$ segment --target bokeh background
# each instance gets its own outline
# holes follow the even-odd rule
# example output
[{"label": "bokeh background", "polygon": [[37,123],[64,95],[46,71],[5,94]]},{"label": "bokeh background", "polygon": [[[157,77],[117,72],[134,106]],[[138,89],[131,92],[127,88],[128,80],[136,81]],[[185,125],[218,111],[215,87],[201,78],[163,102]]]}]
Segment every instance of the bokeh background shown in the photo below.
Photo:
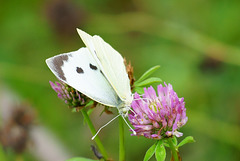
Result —
[{"label": "bokeh background", "polygon": [[[99,1],[93,0],[23,0],[21,1],[0,1],[0,83],[1,109],[8,110],[13,106],[26,106],[33,111],[34,116],[28,116],[27,122],[36,128],[41,127],[45,133],[41,142],[47,151],[53,154],[59,154],[53,151],[59,148],[64,152],[57,156],[69,157],[80,156],[96,159],[90,147],[94,143],[91,139],[91,134],[88,128],[84,123],[81,113],[72,113],[50,87],[48,80],[57,80],[45,64],[45,59],[54,55],[75,50],[84,46],[76,31],[77,26],[92,35],[96,34],[102,37],[131,62],[134,68],[135,77],[139,78],[141,74],[154,65],[161,65],[161,68],[153,75],[159,77],[164,81],[171,84],[180,97],[184,97],[189,121],[180,131],[186,136],[190,135],[194,136],[196,143],[186,145],[179,150],[184,161],[193,161],[214,160],[218,161],[233,160],[240,160],[240,68],[240,2],[236,0],[197,0],[193,1],[181,0],[103,0]],[[126,126],[126,140],[127,160],[142,160],[146,151],[154,142],[144,138],[131,136]],[[118,160],[118,121],[116,120],[105,128],[99,135],[109,154],[114,160]],[[7,158],[19,158],[27,161],[44,159],[34,149],[40,144],[30,139],[27,148],[17,153],[12,150],[7,150]],[[114,116],[104,114],[100,117],[100,111],[95,111],[91,117],[97,129]],[[6,121],[0,121],[2,131],[7,128]],[[1,110],[1,117],[5,118],[5,113]],[[47,159],[50,154],[43,152]],[[54,145],[58,148],[49,148]]]}]

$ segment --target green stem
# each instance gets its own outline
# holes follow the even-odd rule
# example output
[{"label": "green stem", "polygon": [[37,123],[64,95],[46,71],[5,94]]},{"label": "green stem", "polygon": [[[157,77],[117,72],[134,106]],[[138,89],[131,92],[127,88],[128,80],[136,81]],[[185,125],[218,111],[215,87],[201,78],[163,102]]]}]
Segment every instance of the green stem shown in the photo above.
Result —
[{"label": "green stem", "polygon": [[125,161],[125,150],[124,135],[124,125],[123,118],[121,117],[119,117],[119,161]]},{"label": "green stem", "polygon": [[173,138],[168,138],[167,140],[170,148],[172,152],[172,155],[174,159],[174,161],[179,161],[178,156],[178,151],[175,145],[173,144],[172,139]]},{"label": "green stem", "polygon": [[[91,120],[90,119],[88,114],[87,113],[85,108],[84,107],[81,111],[84,117],[84,118],[88,125],[93,136],[94,135],[96,134],[96,131]],[[98,136],[96,136],[94,140],[96,143],[99,149],[105,160],[109,159],[108,158],[107,152],[106,151],[104,147],[103,146],[103,145]]]}]

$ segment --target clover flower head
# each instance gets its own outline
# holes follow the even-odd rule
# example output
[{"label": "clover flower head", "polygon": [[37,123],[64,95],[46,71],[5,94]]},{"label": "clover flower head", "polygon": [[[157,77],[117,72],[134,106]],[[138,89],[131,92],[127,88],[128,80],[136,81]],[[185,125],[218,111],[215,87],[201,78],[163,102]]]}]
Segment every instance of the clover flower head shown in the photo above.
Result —
[{"label": "clover flower head", "polygon": [[84,106],[86,103],[86,97],[75,89],[62,82],[56,82],[54,83],[50,81],[49,82],[51,86],[57,94],[60,99],[64,100],[65,103],[71,108],[77,108],[75,109],[79,110],[84,107]]},{"label": "clover flower head", "polygon": [[165,84],[165,88],[160,84],[157,88],[157,95],[152,85],[148,88],[144,88],[144,93],[141,97],[139,94],[135,93],[133,102],[132,102],[131,106],[133,110],[129,115],[129,120],[135,129],[134,129],[138,136],[143,136],[147,138],[158,139],[169,137],[174,135],[178,137],[182,136],[183,134],[177,131],[181,127],[186,124],[187,120],[184,98],[178,98],[177,94],[173,89],[171,84]]}]

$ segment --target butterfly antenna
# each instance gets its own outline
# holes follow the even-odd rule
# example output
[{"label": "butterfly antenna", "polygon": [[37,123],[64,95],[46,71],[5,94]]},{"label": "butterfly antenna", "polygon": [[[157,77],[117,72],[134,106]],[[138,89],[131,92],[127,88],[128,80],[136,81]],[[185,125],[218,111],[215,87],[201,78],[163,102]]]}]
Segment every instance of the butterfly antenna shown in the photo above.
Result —
[{"label": "butterfly antenna", "polygon": [[128,123],[123,115],[121,115],[123,119],[129,128],[130,128],[134,135],[136,135],[136,133]]},{"label": "butterfly antenna", "polygon": [[97,132],[91,139],[94,140],[95,138],[101,130],[109,124],[118,117],[120,116],[120,114],[116,116],[104,125],[100,128],[99,129]]}]

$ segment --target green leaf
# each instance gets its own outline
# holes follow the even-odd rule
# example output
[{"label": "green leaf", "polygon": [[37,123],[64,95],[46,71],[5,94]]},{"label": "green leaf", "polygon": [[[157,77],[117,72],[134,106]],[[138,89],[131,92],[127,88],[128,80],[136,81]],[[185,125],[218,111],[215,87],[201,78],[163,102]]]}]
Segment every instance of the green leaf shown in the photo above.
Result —
[{"label": "green leaf", "polygon": [[160,140],[157,145],[156,148],[155,152],[155,156],[157,161],[164,161],[166,157],[166,151],[162,140]]},{"label": "green leaf", "polygon": [[160,83],[162,80],[160,78],[154,77],[150,77],[152,78],[149,78],[141,82],[137,83],[135,82],[134,86],[137,87],[141,87],[149,85],[153,83]]},{"label": "green leaf", "polygon": [[89,115],[89,117],[92,112],[93,112],[94,108],[92,108],[88,110],[87,113]]},{"label": "green leaf", "polygon": [[74,157],[76,158],[71,158],[65,161],[97,161],[95,160],[94,160],[86,158],[78,157]]},{"label": "green leaf", "polygon": [[[174,145],[175,146],[177,146],[177,138],[174,136],[171,138]],[[165,147],[170,147],[167,140],[165,139],[163,143]]]},{"label": "green leaf", "polygon": [[159,68],[160,68],[160,65],[156,65],[158,66],[155,66],[151,68],[142,75],[136,82],[137,83],[142,81],[152,74],[153,73]]},{"label": "green leaf", "polygon": [[163,143],[165,147],[170,147],[166,138],[165,140],[164,138]]},{"label": "green leaf", "polygon": [[184,145],[184,144],[191,143],[195,142],[194,138],[191,136],[189,136],[187,137],[180,142],[177,147],[180,147]]},{"label": "green leaf", "polygon": [[153,155],[155,152],[156,147],[156,143],[152,145],[147,151],[144,158],[144,161],[148,161]]},{"label": "green leaf", "polygon": [[144,93],[144,89],[141,87],[136,87],[133,89],[134,93],[136,92],[141,95],[142,94]]},{"label": "green leaf", "polygon": [[164,145],[166,147],[170,147],[168,143],[165,142]]},{"label": "green leaf", "polygon": [[88,102],[85,106],[85,107],[92,106],[94,104],[94,100],[93,102],[92,100]]},{"label": "green leaf", "polygon": [[175,136],[174,137],[173,135],[172,141],[175,147],[176,145],[177,147],[177,142],[178,144],[177,139]]}]

